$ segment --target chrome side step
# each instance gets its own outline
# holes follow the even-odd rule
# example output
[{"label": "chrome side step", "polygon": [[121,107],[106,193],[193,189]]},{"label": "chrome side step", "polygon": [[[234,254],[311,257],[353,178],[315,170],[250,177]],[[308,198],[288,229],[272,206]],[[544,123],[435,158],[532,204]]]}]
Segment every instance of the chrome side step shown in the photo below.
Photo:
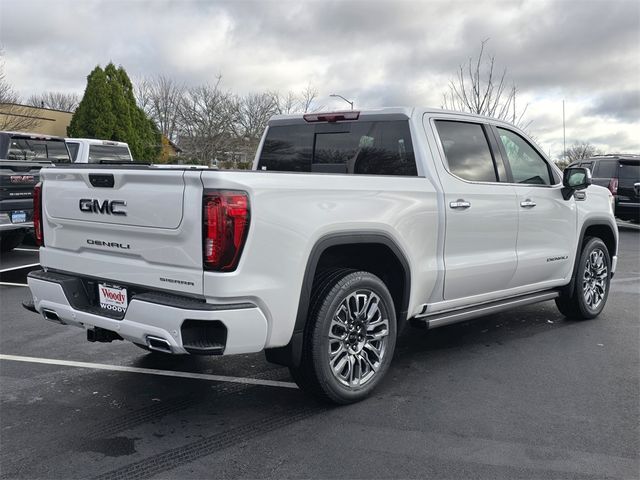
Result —
[{"label": "chrome side step", "polygon": [[539,292],[486,303],[470,307],[447,312],[435,313],[431,315],[411,319],[412,325],[421,327],[434,328],[461,322],[475,318],[493,314],[514,308],[527,305],[554,299],[560,296],[559,290],[548,290],[550,291]]}]

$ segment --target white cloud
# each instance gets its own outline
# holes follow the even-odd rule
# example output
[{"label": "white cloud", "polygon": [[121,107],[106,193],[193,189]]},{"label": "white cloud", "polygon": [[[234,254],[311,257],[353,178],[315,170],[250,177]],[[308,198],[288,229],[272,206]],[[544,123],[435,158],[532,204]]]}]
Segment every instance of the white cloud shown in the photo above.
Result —
[{"label": "white cloud", "polygon": [[489,38],[488,52],[495,55],[498,69],[506,68],[521,92],[518,102],[529,103],[528,118],[534,121],[529,129],[545,150],[557,155],[562,148],[562,98],[567,102],[567,142],[590,141],[607,150],[640,151],[640,121],[628,102],[640,94],[640,3],[627,1],[449,1],[225,1],[117,0],[56,1],[32,0],[4,0],[0,17],[0,40],[5,52],[7,77],[24,97],[44,90],[83,91],[86,77],[94,66],[112,61],[125,67],[132,77],[162,73],[190,84],[214,81],[222,73],[224,86],[240,94],[264,90],[299,91],[311,83],[320,91],[320,102],[330,108],[344,108],[345,104],[327,96],[334,91],[354,100],[360,108],[405,104],[440,106],[442,94],[458,66],[477,54],[481,39]]}]

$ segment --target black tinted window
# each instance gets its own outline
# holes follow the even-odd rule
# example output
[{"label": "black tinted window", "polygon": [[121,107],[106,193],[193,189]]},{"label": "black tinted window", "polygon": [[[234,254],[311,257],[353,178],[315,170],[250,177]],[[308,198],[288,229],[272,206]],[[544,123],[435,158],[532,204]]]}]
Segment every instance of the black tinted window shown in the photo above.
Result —
[{"label": "black tinted window", "polygon": [[499,135],[507,154],[513,177],[514,183],[552,185],[549,168],[546,162],[533,148],[530,144],[519,135],[506,129],[498,128]]},{"label": "black tinted window", "polygon": [[79,149],[79,144],[77,143],[67,143],[67,146],[69,150],[71,156],[71,160],[74,162],[76,161]]},{"label": "black tinted window", "polygon": [[630,179],[636,181],[640,181],[640,163],[627,163],[621,162],[619,170],[619,177],[622,179]]},{"label": "black tinted window", "polygon": [[596,162],[595,172],[593,172],[593,176],[599,178],[612,178],[617,176],[617,170],[618,164],[617,160],[605,160]]},{"label": "black tinted window", "polygon": [[90,145],[88,160],[89,163],[98,163],[101,161],[130,161],[132,160],[127,147],[122,146],[102,145]]},{"label": "black tinted window", "polygon": [[258,168],[263,170],[301,172],[320,172],[389,175],[416,175],[417,173],[410,133],[407,121],[364,122],[306,124],[270,127],[261,153]]},{"label": "black tinted window", "polygon": [[466,180],[473,181],[496,182],[497,176],[491,152],[482,126],[478,124],[450,121],[436,121],[437,130],[443,147],[450,171],[457,176]]},{"label": "black tinted window", "polygon": [[65,142],[60,140],[46,140],[26,138],[15,137],[10,139],[9,149],[7,155],[7,160],[38,161],[47,160],[58,163],[70,163],[70,157]]}]

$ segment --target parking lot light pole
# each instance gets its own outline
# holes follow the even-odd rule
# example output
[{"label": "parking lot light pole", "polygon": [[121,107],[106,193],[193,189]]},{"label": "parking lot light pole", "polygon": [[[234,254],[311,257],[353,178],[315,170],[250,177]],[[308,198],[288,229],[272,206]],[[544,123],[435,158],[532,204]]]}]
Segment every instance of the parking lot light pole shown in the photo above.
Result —
[{"label": "parking lot light pole", "polygon": [[353,110],[354,105],[354,101],[350,101],[341,95],[337,94],[330,94],[330,97],[338,97],[350,104],[351,110]]}]

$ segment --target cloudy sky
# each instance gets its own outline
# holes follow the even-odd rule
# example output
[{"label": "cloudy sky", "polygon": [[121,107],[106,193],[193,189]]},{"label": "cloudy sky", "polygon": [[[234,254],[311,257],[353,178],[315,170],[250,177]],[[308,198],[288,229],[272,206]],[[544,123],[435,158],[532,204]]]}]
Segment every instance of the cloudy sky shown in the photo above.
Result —
[{"label": "cloudy sky", "polygon": [[111,61],[124,67],[133,78],[164,73],[188,84],[211,82],[221,73],[223,86],[239,94],[269,90],[300,91],[310,83],[319,91],[319,102],[329,109],[347,106],[328,96],[335,92],[355,101],[356,108],[404,105],[442,106],[441,97],[457,68],[477,53],[482,39],[489,39],[486,51],[495,57],[498,69],[507,68],[509,79],[519,88],[518,105],[529,104],[525,119],[532,122],[528,129],[545,151],[555,157],[562,151],[562,99],[566,104],[566,143],[588,141],[609,152],[640,152],[640,1],[535,1],[387,1],[365,0],[281,1],[75,0],[2,0],[0,7],[0,43],[4,51],[5,75],[22,97],[48,90],[82,93],[88,72],[96,65]]}]

